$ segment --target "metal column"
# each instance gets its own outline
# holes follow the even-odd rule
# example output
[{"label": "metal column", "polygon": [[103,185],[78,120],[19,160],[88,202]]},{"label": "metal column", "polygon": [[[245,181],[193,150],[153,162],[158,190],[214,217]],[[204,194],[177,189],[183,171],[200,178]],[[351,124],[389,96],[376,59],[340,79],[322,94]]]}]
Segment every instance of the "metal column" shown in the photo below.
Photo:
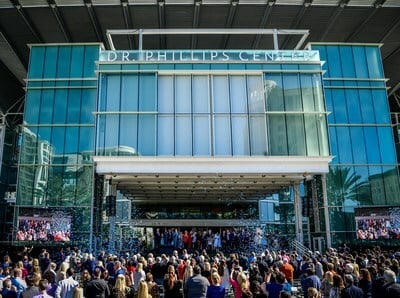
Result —
[{"label": "metal column", "polygon": [[302,214],[301,209],[302,211],[302,205],[299,187],[299,183],[297,183],[293,185],[294,193],[294,202],[295,220],[296,236],[296,240],[302,243],[304,239],[302,221]]},{"label": "metal column", "polygon": [[[115,213],[114,213],[109,216],[109,235],[108,240],[109,238],[109,251],[113,253],[115,250],[115,240],[116,242],[115,235],[116,237],[115,232],[116,218]],[[108,196],[116,196],[116,185],[113,185],[112,182],[112,178],[109,178],[108,181],[108,190],[107,192]]]},{"label": "metal column", "polygon": [[321,181],[322,185],[323,199],[323,205],[325,221],[326,233],[326,243],[328,248],[330,248],[332,244],[331,234],[330,225],[330,219],[328,205],[327,191],[326,180],[326,174],[322,174]]}]

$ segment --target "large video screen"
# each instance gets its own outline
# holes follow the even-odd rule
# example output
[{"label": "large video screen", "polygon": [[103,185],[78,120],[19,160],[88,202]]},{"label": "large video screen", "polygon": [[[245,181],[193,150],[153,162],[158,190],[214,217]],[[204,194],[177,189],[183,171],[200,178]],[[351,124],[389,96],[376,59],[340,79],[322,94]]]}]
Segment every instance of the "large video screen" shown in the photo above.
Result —
[{"label": "large video screen", "polygon": [[365,207],[363,208],[355,208],[355,214],[357,239],[364,240],[373,240],[396,239],[400,239],[400,207]]},{"label": "large video screen", "polygon": [[69,242],[71,235],[71,216],[67,212],[55,209],[20,209],[18,219],[18,227],[16,233],[16,241],[29,241],[52,242]]}]

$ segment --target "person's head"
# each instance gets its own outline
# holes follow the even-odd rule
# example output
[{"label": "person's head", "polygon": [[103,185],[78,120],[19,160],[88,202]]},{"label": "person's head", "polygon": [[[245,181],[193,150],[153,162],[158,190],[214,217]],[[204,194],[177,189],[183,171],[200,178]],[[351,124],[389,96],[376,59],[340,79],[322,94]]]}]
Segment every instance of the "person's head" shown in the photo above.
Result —
[{"label": "person's head", "polygon": [[142,279],[139,283],[138,292],[137,298],[147,298],[148,296],[148,288],[147,283],[143,280]]},{"label": "person's head", "polygon": [[360,269],[360,278],[370,282],[371,280],[371,275],[368,269],[367,268],[364,268]]},{"label": "person's head", "polygon": [[167,269],[168,273],[172,273],[175,274],[175,267],[173,265],[169,265],[168,267],[168,271]]},{"label": "person's head", "polygon": [[284,283],[286,279],[284,274],[281,272],[277,272],[276,277],[276,282],[280,284],[283,284]]},{"label": "person's head", "polygon": [[218,272],[214,271],[213,272],[211,276],[211,280],[213,285],[217,285],[220,284],[221,280],[220,276],[219,276]]},{"label": "person's head", "polygon": [[193,273],[196,275],[201,273],[201,269],[199,265],[195,265],[193,268]]},{"label": "person's head", "polygon": [[352,264],[348,263],[345,265],[345,273],[349,274],[353,273],[354,269],[354,266]]},{"label": "person's head", "polygon": [[308,267],[306,270],[306,272],[307,276],[311,276],[315,274],[314,268],[312,267]]},{"label": "person's head", "polygon": [[48,287],[49,283],[47,279],[42,279],[39,281],[39,285],[38,286],[40,291],[45,291]]},{"label": "person's head", "polygon": [[8,277],[7,279],[4,279],[3,282],[3,288],[10,289],[11,289],[12,282],[11,281]]},{"label": "person's head", "polygon": [[383,274],[383,277],[386,283],[395,283],[396,281],[396,275],[394,271],[387,269],[389,270],[385,270]]},{"label": "person's head", "polygon": [[18,268],[14,268],[13,273],[14,277],[22,277],[22,270]]},{"label": "person's head", "polygon": [[25,280],[28,287],[31,287],[35,285],[35,279],[33,275],[30,275],[26,277]]},{"label": "person's head", "polygon": [[350,274],[345,274],[344,277],[344,281],[346,286],[349,286],[354,284],[354,279],[352,275]]},{"label": "person's head", "polygon": [[[81,274],[81,278],[84,280],[88,280],[91,279],[89,271],[85,269],[86,270],[83,270]],[[97,275],[96,278],[98,278]],[[97,267],[96,269],[98,269]]]},{"label": "person's head", "polygon": [[153,282],[154,278],[153,280],[153,276],[152,273],[148,272],[146,275],[146,281],[149,282]]},{"label": "person's head", "polygon": [[308,296],[306,297],[311,298],[318,298],[320,297],[320,293],[319,292],[316,288],[312,287],[309,287],[307,291],[308,291]]},{"label": "person's head", "polygon": [[114,267],[118,269],[119,268],[121,267],[121,262],[119,261],[115,261],[114,266]]},{"label": "person's head", "polygon": [[68,268],[66,272],[67,277],[70,277],[74,275],[74,269],[72,268]]},{"label": "person's head", "polygon": [[116,278],[115,284],[115,288],[119,289],[124,290],[126,285],[125,279],[125,275],[123,274],[119,274]]},{"label": "person's head", "polygon": [[337,274],[333,276],[333,286],[335,287],[342,288],[344,287],[344,283],[342,277],[339,275]]},{"label": "person's head", "polygon": [[285,291],[281,291],[279,295],[279,298],[290,298],[292,297],[290,292]]}]

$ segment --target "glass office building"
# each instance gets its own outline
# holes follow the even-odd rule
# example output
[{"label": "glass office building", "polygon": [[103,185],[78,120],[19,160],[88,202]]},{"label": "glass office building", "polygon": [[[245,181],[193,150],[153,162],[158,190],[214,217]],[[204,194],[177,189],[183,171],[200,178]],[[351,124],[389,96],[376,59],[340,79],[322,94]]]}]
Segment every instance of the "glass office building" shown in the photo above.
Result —
[{"label": "glass office building", "polygon": [[[27,85],[25,112],[23,121],[14,224],[16,241],[48,239],[84,243],[110,238],[123,227],[142,229],[151,236],[155,228],[207,229],[254,228],[295,238],[311,245],[314,239],[323,239],[330,246],[355,238],[357,226],[354,214],[363,208],[400,206],[397,162],[379,45],[313,44],[306,50],[244,50],[180,50],[105,51],[99,44],[32,45]],[[27,233],[29,225],[36,225],[41,221],[48,236]],[[116,218],[110,202],[115,195],[117,202]]]}]

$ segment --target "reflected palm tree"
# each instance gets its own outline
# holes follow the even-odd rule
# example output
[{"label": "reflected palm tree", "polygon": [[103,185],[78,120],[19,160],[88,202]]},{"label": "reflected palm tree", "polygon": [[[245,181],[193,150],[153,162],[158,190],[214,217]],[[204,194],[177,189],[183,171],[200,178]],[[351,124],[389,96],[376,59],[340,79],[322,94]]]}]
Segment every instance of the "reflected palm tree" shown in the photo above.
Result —
[{"label": "reflected palm tree", "polygon": [[370,193],[369,189],[370,185],[368,181],[361,181],[362,177],[363,176],[355,174],[351,167],[331,167],[329,172],[327,176],[327,190],[329,205],[336,206],[339,208],[343,207],[343,204],[346,199],[365,203],[370,202]]}]

